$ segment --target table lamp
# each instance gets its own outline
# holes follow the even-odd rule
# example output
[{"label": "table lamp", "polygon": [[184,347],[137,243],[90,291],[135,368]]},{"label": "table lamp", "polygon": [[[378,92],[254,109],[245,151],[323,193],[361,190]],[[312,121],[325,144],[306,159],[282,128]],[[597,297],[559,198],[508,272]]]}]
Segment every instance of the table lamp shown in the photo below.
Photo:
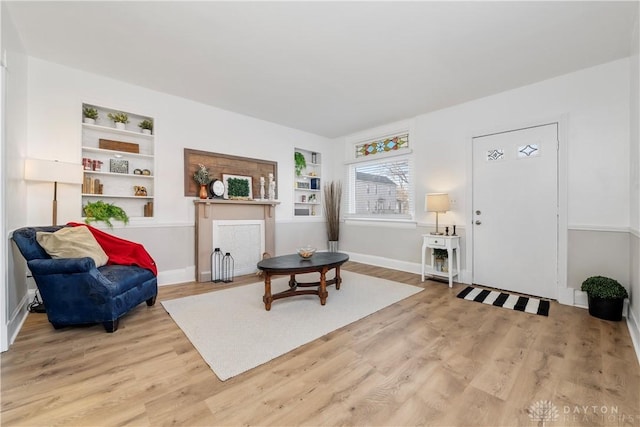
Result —
[{"label": "table lamp", "polygon": [[447,193],[432,193],[426,195],[425,200],[425,211],[430,212],[436,212],[436,226],[435,231],[430,234],[438,235],[442,235],[444,234],[438,231],[438,217],[439,213],[444,213],[448,211],[450,207],[449,201],[449,197]]},{"label": "table lamp", "polygon": [[83,168],[81,164],[62,162],[52,160],[32,159],[25,159],[25,180],[33,181],[54,182],[54,190],[52,210],[52,225],[57,225],[57,183],[76,184],[81,184],[83,180]]}]

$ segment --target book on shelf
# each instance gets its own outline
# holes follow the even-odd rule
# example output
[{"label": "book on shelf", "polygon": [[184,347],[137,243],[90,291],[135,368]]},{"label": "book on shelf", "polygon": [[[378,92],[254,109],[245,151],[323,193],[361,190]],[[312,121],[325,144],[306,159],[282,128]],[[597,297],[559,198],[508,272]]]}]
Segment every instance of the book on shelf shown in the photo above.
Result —
[{"label": "book on shelf", "polygon": [[101,184],[100,180],[89,176],[85,176],[84,179],[82,189],[82,193],[87,194],[103,194],[103,184]]}]

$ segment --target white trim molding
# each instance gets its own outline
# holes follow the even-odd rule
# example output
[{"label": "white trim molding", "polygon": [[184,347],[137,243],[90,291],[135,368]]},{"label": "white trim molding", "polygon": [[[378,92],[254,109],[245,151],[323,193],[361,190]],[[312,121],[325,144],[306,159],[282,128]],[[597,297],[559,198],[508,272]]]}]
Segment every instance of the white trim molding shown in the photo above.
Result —
[{"label": "white trim molding", "polygon": [[605,232],[609,232],[630,233],[634,234],[634,230],[629,227],[620,226],[602,225],[575,224],[570,224],[568,227],[569,230],[574,231],[582,231]]},{"label": "white trim molding", "polygon": [[632,310],[628,310],[628,315],[626,319],[627,326],[631,337],[633,346],[639,363],[640,363],[640,319],[636,318]]},{"label": "white trim molding", "polygon": [[[421,275],[421,264],[419,263],[403,261],[384,257],[343,251],[349,255],[351,261],[357,262],[374,266],[379,266],[395,270]],[[458,276],[454,277],[454,282],[458,283],[471,284],[467,270],[462,270]]]},{"label": "white trim molding", "polygon": [[169,270],[165,271],[159,271],[157,276],[158,286],[171,285],[176,284],[180,284],[189,282],[193,282],[196,280],[195,275],[195,265],[191,265],[193,266],[188,266],[182,269]]}]

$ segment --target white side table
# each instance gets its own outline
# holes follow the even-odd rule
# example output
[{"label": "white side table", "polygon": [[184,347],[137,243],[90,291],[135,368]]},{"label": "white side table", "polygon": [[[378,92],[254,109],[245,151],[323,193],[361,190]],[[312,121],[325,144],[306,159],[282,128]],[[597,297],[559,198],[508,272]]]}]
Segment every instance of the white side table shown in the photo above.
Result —
[{"label": "white side table", "polygon": [[[452,287],[453,277],[458,275],[460,271],[459,242],[459,236],[449,236],[441,235],[423,234],[422,255],[422,282],[425,278],[425,274],[441,277],[447,277],[449,281],[449,287]],[[444,272],[436,271],[435,268],[433,250],[431,254],[431,266],[425,266],[427,248],[436,249],[446,249],[448,254],[448,271]],[[453,268],[453,261],[454,251],[455,249],[456,267],[455,271]]]}]

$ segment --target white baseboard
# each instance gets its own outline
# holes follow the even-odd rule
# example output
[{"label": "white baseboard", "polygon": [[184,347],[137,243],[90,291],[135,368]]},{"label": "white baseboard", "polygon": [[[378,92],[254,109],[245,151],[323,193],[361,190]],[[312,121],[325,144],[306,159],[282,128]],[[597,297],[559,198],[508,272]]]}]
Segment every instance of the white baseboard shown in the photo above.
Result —
[{"label": "white baseboard", "polygon": [[574,306],[575,304],[575,290],[572,288],[559,288],[558,291],[558,302],[561,304],[565,305]]},{"label": "white baseboard", "polygon": [[6,329],[9,340],[8,341],[8,348],[12,345],[26,320],[28,313],[28,306],[29,302],[33,297],[35,291],[29,290],[22,299],[12,314],[10,319],[8,320]]},{"label": "white baseboard", "polygon": [[418,263],[409,262],[371,255],[347,252],[351,261],[377,266],[379,266],[392,269],[417,274],[421,274],[421,265]]},{"label": "white baseboard", "polygon": [[628,310],[628,315],[626,319],[628,328],[632,341],[633,346],[639,363],[640,363],[640,319],[636,318],[632,310]]},{"label": "white baseboard", "polygon": [[[421,264],[382,257],[370,255],[349,252],[345,252],[349,255],[351,261],[398,270],[419,275],[421,275],[422,271]],[[464,269],[458,276],[454,278],[454,281],[460,283],[471,283],[467,279],[467,273]]]},{"label": "white baseboard", "polygon": [[580,290],[571,288],[573,290],[574,294],[574,303],[573,305],[580,308],[588,308],[588,297],[586,293]]},{"label": "white baseboard", "polygon": [[158,272],[158,285],[161,286],[195,281],[195,266],[188,266],[182,269],[179,269],[163,271]]}]

